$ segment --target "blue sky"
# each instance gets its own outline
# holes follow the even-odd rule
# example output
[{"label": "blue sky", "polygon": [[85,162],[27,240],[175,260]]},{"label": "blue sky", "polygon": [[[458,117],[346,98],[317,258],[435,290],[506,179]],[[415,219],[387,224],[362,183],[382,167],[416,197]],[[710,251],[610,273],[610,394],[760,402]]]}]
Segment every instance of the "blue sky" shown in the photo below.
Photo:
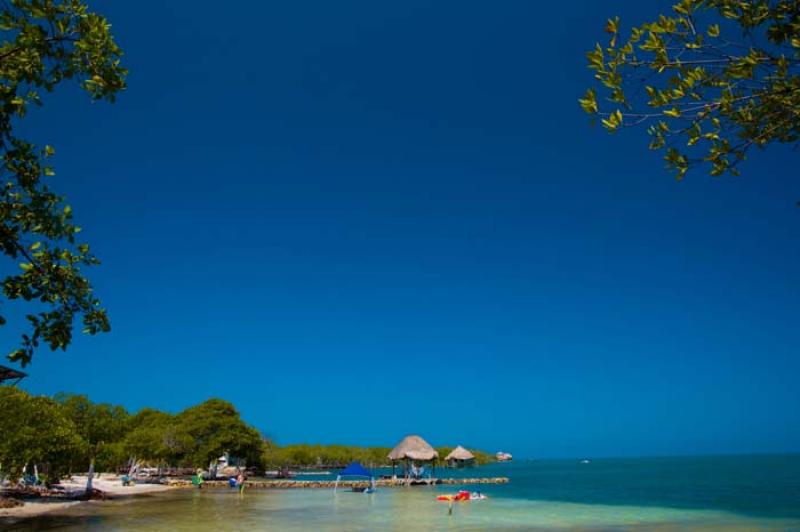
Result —
[{"label": "blue sky", "polygon": [[[57,147],[55,188],[69,197],[86,239],[104,263],[90,275],[112,318],[112,334],[78,339],[66,353],[38,352],[22,387],[35,393],[77,392],[134,409],[150,406],[176,411],[214,395],[234,402],[248,421],[279,441],[391,445],[411,431],[438,445],[463,444],[530,457],[800,451],[800,357],[800,230],[798,153],[783,146],[752,154],[740,178],[711,178],[701,171],[677,183],[647,146],[644,129],[611,136],[589,125],[576,100],[593,81],[584,57],[611,14],[637,24],[669,7],[670,2],[484,2],[272,2],[233,9],[205,1],[91,2],[111,20],[130,71],[129,88],[114,105],[91,103],[75,87],[59,89],[22,126],[30,140]],[[0,337],[10,351],[21,323],[12,319]]]}]

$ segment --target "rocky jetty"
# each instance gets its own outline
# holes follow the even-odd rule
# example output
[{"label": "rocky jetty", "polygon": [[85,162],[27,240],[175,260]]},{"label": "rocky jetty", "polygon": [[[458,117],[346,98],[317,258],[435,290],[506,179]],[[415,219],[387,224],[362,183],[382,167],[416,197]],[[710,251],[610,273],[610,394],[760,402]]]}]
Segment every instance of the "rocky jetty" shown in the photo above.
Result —
[{"label": "rocky jetty", "polygon": [[[509,482],[508,477],[494,477],[492,478],[450,478],[415,481],[407,482],[404,478],[375,480],[378,487],[400,487],[408,485],[436,484],[453,485],[494,484],[504,484]],[[302,480],[279,479],[275,480],[246,480],[246,488],[263,489],[314,489],[333,488],[336,481],[328,480]],[[229,488],[228,481],[220,480],[211,480],[203,482],[203,489],[210,488]],[[340,488],[367,487],[370,482],[362,481],[341,481],[337,484]],[[168,479],[165,484],[176,487],[193,487],[190,479]]]}]

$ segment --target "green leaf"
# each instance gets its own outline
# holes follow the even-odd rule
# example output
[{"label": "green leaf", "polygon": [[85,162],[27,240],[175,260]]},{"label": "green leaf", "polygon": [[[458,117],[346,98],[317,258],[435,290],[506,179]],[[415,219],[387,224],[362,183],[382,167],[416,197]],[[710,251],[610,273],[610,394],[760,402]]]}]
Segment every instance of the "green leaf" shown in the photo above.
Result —
[{"label": "green leaf", "polygon": [[598,112],[598,107],[597,105],[595,91],[592,89],[588,89],[583,99],[579,99],[579,103],[584,111],[590,114],[594,114]]},{"label": "green leaf", "polygon": [[601,123],[611,132],[615,131],[622,125],[623,121],[623,116],[620,110],[616,110],[615,112],[610,114],[606,119],[601,120]]},{"label": "green leaf", "polygon": [[606,24],[605,31],[608,33],[617,33],[618,29],[619,17],[614,18],[616,19],[608,19]]}]

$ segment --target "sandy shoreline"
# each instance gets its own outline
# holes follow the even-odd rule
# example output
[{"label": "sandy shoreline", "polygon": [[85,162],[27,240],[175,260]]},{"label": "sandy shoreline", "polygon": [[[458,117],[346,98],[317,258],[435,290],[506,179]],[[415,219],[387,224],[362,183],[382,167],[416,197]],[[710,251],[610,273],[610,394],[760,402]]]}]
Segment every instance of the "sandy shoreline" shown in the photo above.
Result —
[{"label": "sandy shoreline", "polygon": [[4,509],[0,509],[0,518],[22,518],[35,517],[46,514],[51,512],[65,509],[81,503],[80,501],[24,501],[24,505],[19,507]]},{"label": "sandy shoreline", "polygon": [[[94,478],[93,487],[103,492],[111,498],[129,497],[146,494],[162,492],[175,488],[169,485],[157,484],[136,484],[129,486],[123,486],[120,477],[110,475]],[[82,503],[82,501],[53,499],[39,500],[21,500],[25,505],[13,508],[0,509],[0,518],[25,518],[34,517],[65,509]],[[79,495],[85,490],[87,476],[74,476],[70,479],[61,481],[60,486],[64,487],[68,495]]]},{"label": "sandy shoreline", "polygon": [[[142,494],[160,492],[172,489],[169,485],[161,484],[138,483],[128,486],[123,486],[120,476],[105,475],[93,480],[93,487],[114,498]],[[82,493],[86,486],[87,476],[73,476],[70,480],[66,480],[59,483],[71,494],[77,494]]]}]

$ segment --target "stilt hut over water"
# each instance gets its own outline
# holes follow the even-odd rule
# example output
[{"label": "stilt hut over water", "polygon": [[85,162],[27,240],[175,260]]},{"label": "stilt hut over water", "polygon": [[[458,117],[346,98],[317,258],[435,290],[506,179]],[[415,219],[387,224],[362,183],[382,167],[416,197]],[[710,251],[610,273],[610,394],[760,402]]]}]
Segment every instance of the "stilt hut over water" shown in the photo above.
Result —
[{"label": "stilt hut over water", "polygon": [[393,476],[395,476],[395,467],[399,461],[403,466],[405,479],[421,478],[425,477],[424,464],[428,463],[431,467],[431,477],[435,471],[435,463],[439,456],[437,451],[421,437],[416,435],[407,436],[389,453],[388,458],[392,461],[393,471]]},{"label": "stilt hut over water", "polygon": [[462,467],[474,465],[475,456],[470,451],[459,445],[447,455],[446,460],[450,467]]}]

